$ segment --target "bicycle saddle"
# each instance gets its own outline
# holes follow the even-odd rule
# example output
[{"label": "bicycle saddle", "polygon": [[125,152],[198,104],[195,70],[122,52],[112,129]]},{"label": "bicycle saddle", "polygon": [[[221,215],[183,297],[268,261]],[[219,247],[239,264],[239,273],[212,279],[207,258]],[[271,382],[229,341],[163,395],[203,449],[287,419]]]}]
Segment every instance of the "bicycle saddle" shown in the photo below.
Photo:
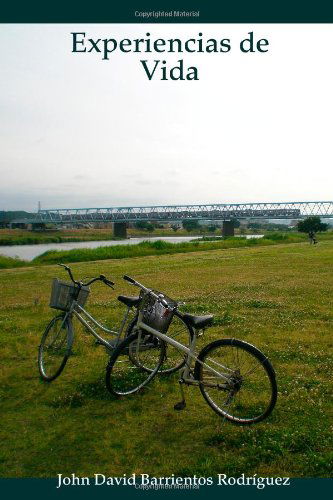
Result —
[{"label": "bicycle saddle", "polygon": [[192,327],[196,329],[201,329],[212,325],[214,316],[212,315],[208,315],[198,316],[185,313],[184,315],[183,313],[183,318],[186,323]]},{"label": "bicycle saddle", "polygon": [[136,296],[137,297],[129,297],[120,295],[119,297],[118,295],[118,300],[124,304],[129,307],[137,307],[140,301],[140,297]]}]

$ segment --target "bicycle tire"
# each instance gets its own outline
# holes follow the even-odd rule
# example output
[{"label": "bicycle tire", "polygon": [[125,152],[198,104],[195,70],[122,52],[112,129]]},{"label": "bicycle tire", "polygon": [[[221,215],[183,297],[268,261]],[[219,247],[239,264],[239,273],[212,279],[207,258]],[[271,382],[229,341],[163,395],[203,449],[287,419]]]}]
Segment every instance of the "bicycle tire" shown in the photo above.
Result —
[{"label": "bicycle tire", "polygon": [[[195,379],[199,381],[199,388],[205,400],[216,413],[233,423],[239,425],[247,425],[260,422],[270,415],[276,403],[277,397],[277,388],[275,372],[271,364],[265,355],[251,344],[235,339],[224,339],[213,342],[202,349],[195,364],[194,375]],[[224,379],[213,374],[201,364],[203,362],[223,375]]]},{"label": "bicycle tire", "polygon": [[[120,343],[111,356],[108,364],[106,368],[106,386],[109,392],[118,397],[133,394],[144,388],[156,375],[164,359],[166,350],[165,343],[156,338],[159,343],[159,349],[155,345],[150,349],[146,346],[145,350],[140,349],[141,344],[141,332],[136,332],[127,337]],[[136,351],[136,356],[148,357],[142,353],[152,353],[151,360],[151,371],[142,369],[143,360],[141,363],[133,362],[134,351]],[[129,356],[129,351],[133,351],[131,356]],[[148,365],[148,359],[144,362]]]},{"label": "bicycle tire", "polygon": [[[190,345],[192,339],[194,334],[192,327],[185,322],[180,314],[175,314],[167,332],[168,336],[185,345]],[[166,353],[164,361],[159,371],[159,374],[170,374],[175,372],[184,367],[186,360],[186,355],[169,344],[166,347]],[[137,315],[130,323],[127,329],[126,336],[130,335],[132,334],[137,322]],[[148,369],[146,367],[142,366],[143,371]],[[132,363],[136,363],[136,359],[132,359]]]},{"label": "bicycle tire", "polygon": [[47,326],[42,336],[38,351],[38,365],[40,374],[43,380],[50,382],[56,379],[62,372],[67,362],[71,349],[70,333],[69,320],[62,315],[54,317]]}]

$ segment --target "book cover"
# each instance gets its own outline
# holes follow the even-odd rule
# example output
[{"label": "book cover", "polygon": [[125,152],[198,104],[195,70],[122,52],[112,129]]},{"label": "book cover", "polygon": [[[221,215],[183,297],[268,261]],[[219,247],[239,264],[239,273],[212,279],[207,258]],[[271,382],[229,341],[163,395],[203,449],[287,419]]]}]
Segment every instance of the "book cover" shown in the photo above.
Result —
[{"label": "book cover", "polygon": [[4,9],[0,28],[1,66],[0,305],[1,355],[2,359],[0,397],[2,402],[0,472],[3,491],[56,496],[200,497],[229,494],[241,497],[309,495],[327,491],[332,469],[331,395],[332,355],[332,112],[332,13],[323,4],[268,7],[258,2],[241,6],[212,6],[203,2],[123,5],[61,4],[57,7],[34,2]]}]

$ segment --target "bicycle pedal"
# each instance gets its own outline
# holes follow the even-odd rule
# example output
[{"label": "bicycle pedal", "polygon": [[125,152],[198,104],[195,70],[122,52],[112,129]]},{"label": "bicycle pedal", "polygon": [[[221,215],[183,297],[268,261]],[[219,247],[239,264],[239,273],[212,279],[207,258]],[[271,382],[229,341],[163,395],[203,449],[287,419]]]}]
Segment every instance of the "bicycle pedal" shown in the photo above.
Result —
[{"label": "bicycle pedal", "polygon": [[174,406],[174,410],[179,411],[183,410],[186,406],[186,402],[185,401],[181,401],[177,403]]}]

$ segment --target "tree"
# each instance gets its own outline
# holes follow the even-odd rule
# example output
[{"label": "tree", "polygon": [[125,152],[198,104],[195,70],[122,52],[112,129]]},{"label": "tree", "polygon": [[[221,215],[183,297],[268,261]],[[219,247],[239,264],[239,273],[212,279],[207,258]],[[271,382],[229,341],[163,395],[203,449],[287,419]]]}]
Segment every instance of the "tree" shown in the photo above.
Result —
[{"label": "tree", "polygon": [[211,224],[207,226],[207,228],[208,232],[212,232],[212,233],[216,231],[217,227],[217,225],[213,224]]},{"label": "tree", "polygon": [[320,217],[318,216],[311,216],[299,222],[298,221],[297,228],[299,232],[301,232],[308,233],[310,236],[310,233],[325,232],[328,228],[328,224],[324,223],[322,223]]},{"label": "tree", "polygon": [[248,224],[248,228],[254,230],[260,229],[261,228],[261,224],[259,223],[254,222],[251,222]]},{"label": "tree", "polygon": [[187,219],[182,221],[182,224],[185,230],[189,232],[194,230],[198,230],[200,227],[198,220],[192,219]]},{"label": "tree", "polygon": [[155,231],[154,230],[154,225],[147,221],[138,221],[135,223],[135,227],[138,229],[145,230],[149,232]]}]

